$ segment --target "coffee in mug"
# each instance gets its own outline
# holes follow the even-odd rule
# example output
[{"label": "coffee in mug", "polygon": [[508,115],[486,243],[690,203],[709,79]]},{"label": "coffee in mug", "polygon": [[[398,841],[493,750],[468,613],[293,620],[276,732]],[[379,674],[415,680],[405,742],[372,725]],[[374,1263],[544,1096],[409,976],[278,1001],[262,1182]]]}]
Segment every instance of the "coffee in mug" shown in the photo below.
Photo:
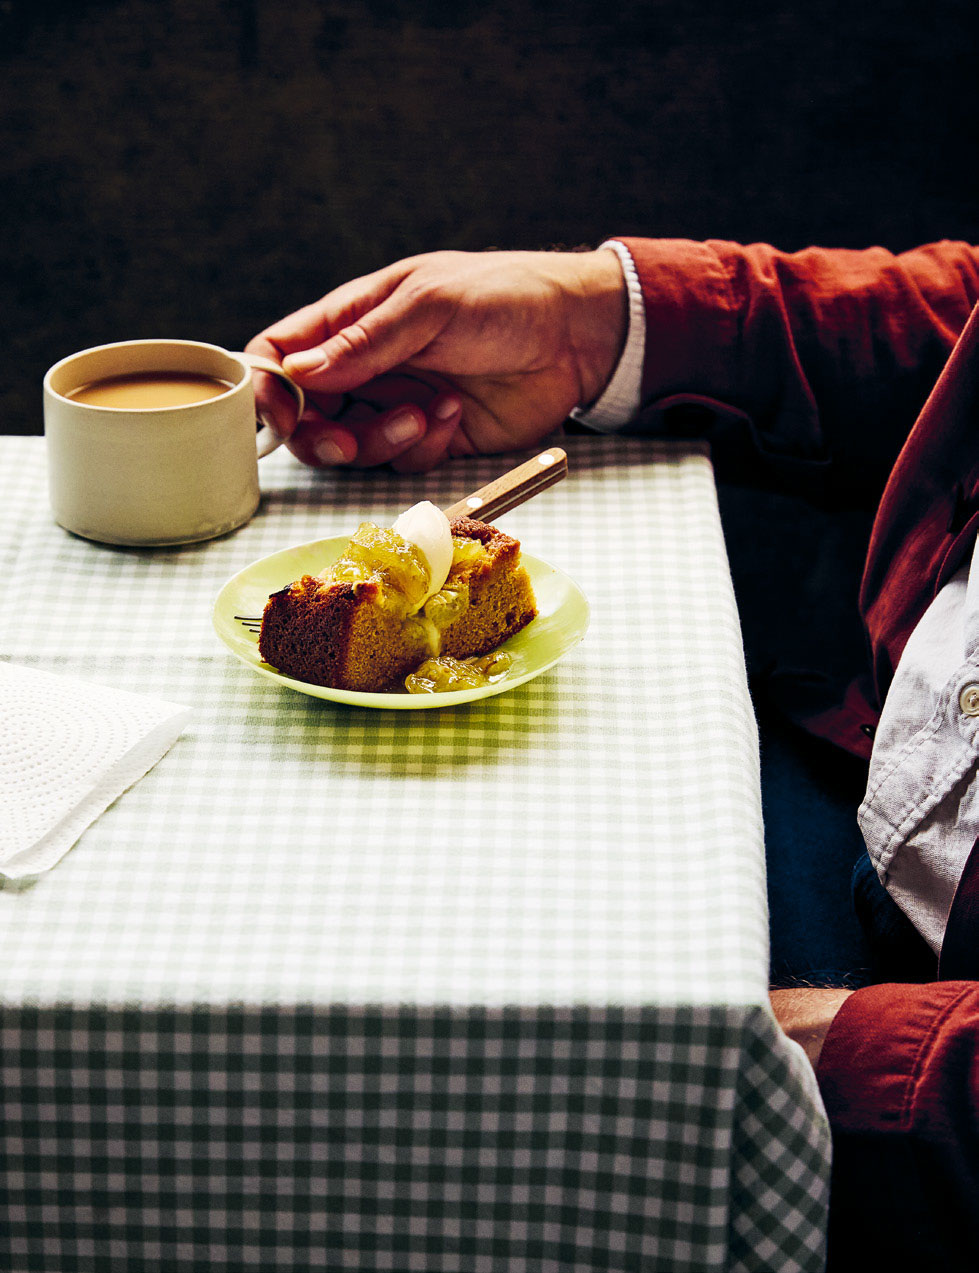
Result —
[{"label": "coffee in mug", "polygon": [[133,409],[149,409],[162,407],[187,405],[219,396],[234,387],[230,382],[198,373],[164,372],[159,373],[145,372],[108,377],[85,384],[65,394],[70,400],[91,405]]},{"label": "coffee in mug", "polygon": [[278,365],[260,356],[233,352],[200,342],[161,339],[123,342],[81,351],[56,363],[44,377],[44,414],[51,504],[57,523],[79,536],[104,543],[139,546],[170,545],[203,541],[233,530],[250,520],[259,505],[258,460],[279,446],[281,439],[265,426],[257,433],[252,371],[253,366],[281,377],[296,398],[300,414],[304,406],[303,392]]}]

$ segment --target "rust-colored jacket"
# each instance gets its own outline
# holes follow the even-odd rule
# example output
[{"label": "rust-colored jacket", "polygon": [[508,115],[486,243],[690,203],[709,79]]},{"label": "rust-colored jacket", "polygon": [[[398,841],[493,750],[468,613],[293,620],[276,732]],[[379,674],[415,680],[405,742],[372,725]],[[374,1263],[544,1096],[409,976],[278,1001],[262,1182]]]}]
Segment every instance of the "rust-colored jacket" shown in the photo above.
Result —
[{"label": "rust-colored jacket", "polygon": [[[870,655],[838,702],[825,705],[805,721],[807,727],[856,755],[868,758],[880,707],[907,639],[942,584],[962,565],[979,529],[979,307],[979,248],[945,241],[896,255],[876,247],[861,252],[815,249],[786,255],[766,245],[627,239],[646,299],[647,328],[642,410],[637,431],[703,433],[747,479],[833,505],[876,509],[858,600]],[[950,914],[938,979],[930,984],[872,986],[850,995],[830,1029],[817,1074],[835,1134],[829,1270],[932,1268],[948,1273],[979,1268],[979,851],[974,850]]]}]

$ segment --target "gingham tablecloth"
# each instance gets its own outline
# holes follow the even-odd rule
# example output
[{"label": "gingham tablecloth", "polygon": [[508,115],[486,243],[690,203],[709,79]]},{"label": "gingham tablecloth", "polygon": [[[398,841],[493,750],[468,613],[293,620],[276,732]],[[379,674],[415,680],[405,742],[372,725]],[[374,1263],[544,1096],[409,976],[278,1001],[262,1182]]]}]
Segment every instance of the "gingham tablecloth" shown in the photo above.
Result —
[{"label": "gingham tablecloth", "polygon": [[310,472],[282,450],[263,463],[264,507],[247,528],[207,545],[150,551],[96,547],[57,528],[47,509],[42,439],[0,438],[0,658],[192,705],[193,721],[166,757],[90,826],[64,861],[32,885],[0,890],[2,1124],[0,1268],[15,1272],[398,1270],[428,1273],[615,1273],[822,1268],[829,1153],[827,1125],[803,1055],[780,1037],[767,1007],[767,927],[756,736],[708,457],[701,449],[612,438],[569,438],[570,478],[501,519],[501,526],[577,580],[592,603],[586,640],[548,674],[511,692],[461,708],[399,713],[354,709],[283,690],[234,661],[211,630],[210,608],[223,581],[250,562],[290,544],[348,532],[365,516],[384,522],[421,497],[447,504],[510,467],[499,459],[457,462],[427,477]]}]

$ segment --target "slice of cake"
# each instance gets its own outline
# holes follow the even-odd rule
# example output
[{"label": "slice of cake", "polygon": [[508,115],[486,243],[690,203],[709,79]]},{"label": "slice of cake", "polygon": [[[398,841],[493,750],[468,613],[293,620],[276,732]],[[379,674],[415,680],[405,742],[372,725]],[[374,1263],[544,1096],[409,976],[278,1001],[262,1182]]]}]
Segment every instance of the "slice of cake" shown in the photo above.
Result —
[{"label": "slice of cake", "polygon": [[391,530],[363,522],[334,566],[317,576],[306,575],[270,597],[263,615],[259,647],[263,659],[282,674],[315,684],[358,691],[378,691],[401,687],[406,676],[434,656],[447,655],[459,660],[488,653],[528,624],[538,613],[529,577],[520,562],[520,543],[494,527],[463,516],[450,522],[427,501],[402,515]]}]

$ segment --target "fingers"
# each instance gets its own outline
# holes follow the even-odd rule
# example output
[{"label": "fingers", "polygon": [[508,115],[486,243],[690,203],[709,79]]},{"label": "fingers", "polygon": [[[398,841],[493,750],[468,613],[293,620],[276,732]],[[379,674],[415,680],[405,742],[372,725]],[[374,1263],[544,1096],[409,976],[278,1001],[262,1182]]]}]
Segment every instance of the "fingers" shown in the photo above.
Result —
[{"label": "fingers", "polygon": [[422,472],[432,468],[444,458],[461,421],[462,405],[458,398],[446,395],[437,397],[424,407],[414,403],[403,403],[381,413],[364,403],[356,403],[344,411],[340,420],[327,419],[314,407],[307,410],[288,443],[290,450],[303,462],[316,467],[339,465],[366,468],[389,464],[399,472]]},{"label": "fingers", "polygon": [[398,456],[412,447],[424,437],[428,427],[428,420],[423,409],[413,404],[404,404],[371,420],[356,431],[357,453],[354,463],[358,467],[373,467],[392,462]]},{"label": "fingers", "polygon": [[438,376],[401,366],[431,343],[451,314],[451,308],[422,286],[400,287],[416,271],[420,258],[411,258],[341,287],[268,328],[248,344],[247,350],[274,359],[306,390],[307,406],[298,422],[290,396],[274,378],[255,374],[258,411],[302,462],[316,466],[343,464],[361,467],[395,464],[403,471],[423,471],[444,457],[461,420],[462,405]]},{"label": "fingers", "polygon": [[[391,467],[398,473],[415,473],[426,472],[434,468],[447,457],[451,443],[458,432],[462,417],[462,404],[456,399],[444,399],[434,405],[435,413],[430,415],[425,433],[418,441],[390,460]],[[440,408],[443,414],[437,415]]]},{"label": "fingers", "polygon": [[280,362],[288,354],[320,345],[337,331],[355,321],[363,314],[381,303],[411,271],[415,261],[407,259],[370,274],[343,284],[316,301],[303,307],[272,324],[250,342],[247,348],[249,352],[261,353]]},{"label": "fingers", "polygon": [[259,422],[268,425],[279,437],[289,439],[299,424],[296,399],[276,376],[255,369],[253,376],[256,410]]},{"label": "fingers", "polygon": [[387,463],[396,471],[404,473],[423,472],[435,467],[446,455],[452,437],[460,425],[463,406],[457,397],[446,396],[434,399],[424,410],[413,404],[401,406],[380,417],[357,432],[358,453],[355,463],[357,467],[370,467]]},{"label": "fingers", "polygon": [[446,319],[438,302],[424,302],[397,289],[392,295],[316,346],[288,354],[283,359],[283,368],[306,388],[322,392],[342,392],[354,389],[408,361],[425,349],[439,333]]},{"label": "fingers", "polygon": [[350,430],[329,420],[314,412],[305,412],[297,428],[287,442],[288,449],[302,462],[312,467],[328,467],[351,464],[357,454],[357,440]]},{"label": "fingers", "polygon": [[317,467],[340,465],[348,465],[360,468],[375,467],[391,461],[424,437],[427,427],[426,413],[416,405],[405,405],[380,414],[363,405],[344,413],[342,422],[307,413],[289,442],[289,449],[303,462]]}]

